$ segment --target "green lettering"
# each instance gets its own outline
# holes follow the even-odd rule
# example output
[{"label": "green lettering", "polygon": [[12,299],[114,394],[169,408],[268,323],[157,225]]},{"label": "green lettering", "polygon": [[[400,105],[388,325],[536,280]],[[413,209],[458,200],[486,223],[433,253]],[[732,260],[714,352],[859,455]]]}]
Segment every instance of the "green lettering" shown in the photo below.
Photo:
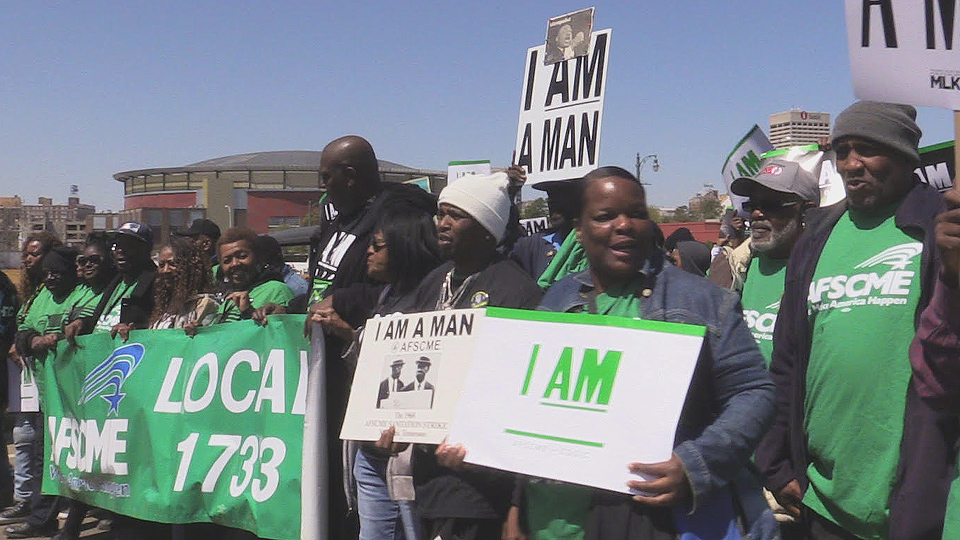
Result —
[{"label": "green lettering", "polygon": [[759,171],[761,163],[761,159],[756,155],[754,151],[749,150],[745,156],[741,160],[742,163],[749,172],[749,176],[753,176]]},{"label": "green lettering", "polygon": [[544,398],[550,398],[554,390],[559,390],[559,400],[568,400],[572,359],[573,351],[572,347],[565,347],[558,361],[550,382],[544,393]]},{"label": "green lettering", "polygon": [[582,401],[587,402],[593,401],[596,393],[596,404],[607,405],[609,401],[622,353],[621,351],[606,351],[602,361],[598,364],[598,351],[594,349],[585,349],[574,393],[574,401],[581,401],[581,396],[585,387],[587,389]]},{"label": "green lettering", "polygon": [[521,395],[527,395],[527,394],[534,369],[540,346],[539,344],[535,344],[532,351],[524,383],[522,388]]}]

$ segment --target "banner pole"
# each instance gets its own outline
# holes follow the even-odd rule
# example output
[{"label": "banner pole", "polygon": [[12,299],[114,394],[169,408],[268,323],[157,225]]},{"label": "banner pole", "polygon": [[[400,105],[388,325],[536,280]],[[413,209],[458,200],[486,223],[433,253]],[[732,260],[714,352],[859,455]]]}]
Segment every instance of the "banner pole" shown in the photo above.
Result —
[{"label": "banner pole", "polygon": [[314,323],[311,334],[311,350],[308,365],[308,374],[305,415],[304,420],[301,496],[301,540],[326,540],[327,526],[328,491],[329,487],[327,465],[325,368],[324,352],[325,348],[323,329],[318,323]]}]

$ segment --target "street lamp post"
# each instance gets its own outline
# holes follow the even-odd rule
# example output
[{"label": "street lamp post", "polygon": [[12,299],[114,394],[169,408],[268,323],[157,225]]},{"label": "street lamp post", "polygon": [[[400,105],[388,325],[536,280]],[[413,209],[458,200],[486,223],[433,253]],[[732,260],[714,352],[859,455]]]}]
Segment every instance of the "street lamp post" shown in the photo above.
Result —
[{"label": "street lamp post", "polygon": [[636,175],[639,182],[644,185],[649,185],[643,183],[642,178],[642,168],[648,159],[653,159],[653,171],[655,172],[659,171],[660,166],[658,156],[657,154],[653,154],[647,155],[641,158],[639,151],[636,158]]}]

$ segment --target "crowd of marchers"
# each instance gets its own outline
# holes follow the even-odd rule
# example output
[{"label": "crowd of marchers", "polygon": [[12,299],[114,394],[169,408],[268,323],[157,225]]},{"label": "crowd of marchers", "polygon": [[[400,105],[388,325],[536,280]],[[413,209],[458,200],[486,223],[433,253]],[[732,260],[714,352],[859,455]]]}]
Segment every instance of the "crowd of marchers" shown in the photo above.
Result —
[{"label": "crowd of marchers", "polygon": [[[187,340],[201,327],[252,318],[261,324],[278,313],[306,313],[305,330],[323,329],[328,455],[327,539],[438,540],[880,539],[905,540],[960,538],[960,486],[954,489],[960,417],[960,188],[941,194],[915,177],[921,133],[912,106],[859,101],[838,115],[830,142],[847,198],[821,207],[818,179],[797,163],[777,158],[765,159],[756,175],[736,179],[729,188],[747,202],[725,229],[716,253],[681,230],[666,239],[649,215],[644,188],[631,173],[618,167],[600,167],[584,177],[536,185],[549,195],[550,229],[524,237],[513,202],[526,177],[522,168],[455,179],[435,197],[414,185],[383,183],[373,147],[360,136],[343,136],[324,147],[318,172],[334,217],[325,216],[311,239],[307,280],[285,265],[277,240],[237,226],[223,232],[209,220],[199,220],[164,246],[155,246],[149,226],[130,221],[107,235],[91,235],[82,252],[64,246],[50,233],[34,233],[23,245],[21,282],[15,285],[0,273],[1,348],[23,370],[47,361],[62,339],[73,347],[78,336],[105,331],[124,341],[134,329],[182,329]],[[623,463],[635,476],[628,495],[472,465],[464,446],[396,443],[391,427],[376,441],[340,441],[339,436],[366,321],[373,316],[489,306],[604,315],[702,326],[707,330],[675,433],[673,456],[660,463]],[[0,472],[0,498],[11,503],[0,515],[7,538],[57,535],[61,539],[78,538],[86,516],[93,515],[118,538],[250,538],[254,535],[222,523],[153,523],[40,492],[44,464],[42,411],[16,413],[13,434],[17,459]],[[430,358],[420,358],[415,381],[399,381],[400,366],[381,384],[377,404],[395,392],[430,390]]]}]

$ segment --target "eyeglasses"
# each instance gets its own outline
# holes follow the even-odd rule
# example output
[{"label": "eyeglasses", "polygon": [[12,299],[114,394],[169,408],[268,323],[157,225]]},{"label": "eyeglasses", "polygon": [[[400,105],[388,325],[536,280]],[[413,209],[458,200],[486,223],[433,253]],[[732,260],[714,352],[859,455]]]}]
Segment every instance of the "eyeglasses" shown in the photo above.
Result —
[{"label": "eyeglasses", "polygon": [[789,201],[785,201],[773,199],[754,199],[752,198],[743,203],[743,208],[746,212],[751,213],[755,210],[759,210],[763,213],[770,212],[777,212],[782,211],[789,207],[798,205],[802,202],[797,200]]},{"label": "eyeglasses", "polygon": [[77,266],[86,266],[87,264],[94,265],[100,265],[103,261],[103,257],[98,255],[92,255],[88,257],[81,256],[76,259]]},{"label": "eyeglasses", "polygon": [[370,246],[376,254],[387,247],[387,243],[385,242],[379,243],[371,239]]}]

